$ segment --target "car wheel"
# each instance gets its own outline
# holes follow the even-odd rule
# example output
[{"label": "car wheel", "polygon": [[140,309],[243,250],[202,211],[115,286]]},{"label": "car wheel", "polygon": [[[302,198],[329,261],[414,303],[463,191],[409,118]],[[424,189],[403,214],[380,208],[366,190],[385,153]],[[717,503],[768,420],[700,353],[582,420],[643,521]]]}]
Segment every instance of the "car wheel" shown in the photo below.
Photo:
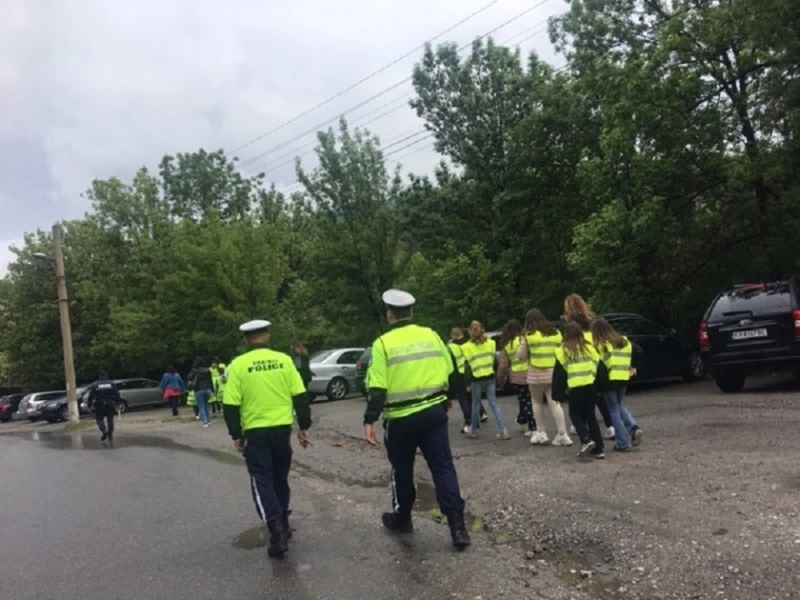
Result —
[{"label": "car wheel", "polygon": [[49,423],[55,423],[59,421],[59,418],[57,417],[47,417],[46,420]]},{"label": "car wheel", "polygon": [[59,411],[59,415],[58,416],[59,420],[65,422],[69,420],[69,413],[68,406],[64,405]]},{"label": "car wheel", "polygon": [[120,400],[117,404],[117,410],[119,414],[126,413],[128,410],[128,405],[126,401],[124,400]]},{"label": "car wheel", "polygon": [[327,388],[327,398],[332,401],[344,399],[348,393],[348,385],[346,380],[340,377],[332,379]]},{"label": "car wheel", "polygon": [[39,421],[39,418],[37,417],[31,417],[27,420],[29,420],[29,422],[34,423]]},{"label": "car wheel", "polygon": [[738,393],[742,391],[744,387],[746,379],[745,375],[739,374],[732,373],[728,374],[720,374],[714,375],[715,382],[720,390],[725,393]]},{"label": "car wheel", "polygon": [[682,375],[685,381],[697,381],[702,379],[705,377],[706,371],[705,364],[699,351],[692,351],[688,357],[688,364],[683,375]]}]

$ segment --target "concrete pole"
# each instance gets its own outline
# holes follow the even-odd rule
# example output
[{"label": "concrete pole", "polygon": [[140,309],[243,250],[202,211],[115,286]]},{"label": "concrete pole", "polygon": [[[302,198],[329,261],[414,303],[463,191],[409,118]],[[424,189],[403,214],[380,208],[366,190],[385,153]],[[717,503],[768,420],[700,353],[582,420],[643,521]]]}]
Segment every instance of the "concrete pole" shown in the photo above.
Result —
[{"label": "concrete pole", "polygon": [[53,249],[54,254],[59,308],[63,350],[65,377],[67,392],[69,419],[71,423],[78,423],[80,418],[76,393],[76,380],[74,364],[71,328],[67,290],[65,275],[61,228],[59,224],[55,224],[52,229]]}]

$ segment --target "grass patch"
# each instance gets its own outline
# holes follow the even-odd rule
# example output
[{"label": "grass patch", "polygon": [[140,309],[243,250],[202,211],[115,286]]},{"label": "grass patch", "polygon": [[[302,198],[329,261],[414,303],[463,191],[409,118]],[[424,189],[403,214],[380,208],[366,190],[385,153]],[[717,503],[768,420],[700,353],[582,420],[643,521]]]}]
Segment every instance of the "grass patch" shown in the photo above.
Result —
[{"label": "grass patch", "polygon": [[76,423],[68,422],[61,427],[61,431],[68,432],[84,430],[92,428],[96,423],[87,420],[83,420]]},{"label": "grass patch", "polygon": [[473,518],[470,527],[471,533],[481,533],[484,529],[484,523],[482,518],[477,516]]}]

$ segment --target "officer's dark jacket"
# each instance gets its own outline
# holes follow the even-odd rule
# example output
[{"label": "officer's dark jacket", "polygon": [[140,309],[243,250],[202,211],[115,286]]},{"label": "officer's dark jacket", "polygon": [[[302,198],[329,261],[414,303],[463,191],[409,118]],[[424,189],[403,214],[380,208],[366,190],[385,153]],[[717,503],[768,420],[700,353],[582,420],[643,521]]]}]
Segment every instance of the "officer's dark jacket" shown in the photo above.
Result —
[{"label": "officer's dark jacket", "polygon": [[116,385],[113,381],[105,379],[100,379],[91,384],[86,393],[88,399],[87,404],[90,408],[93,407],[97,416],[104,416],[108,414],[116,412],[116,405],[121,399]]}]

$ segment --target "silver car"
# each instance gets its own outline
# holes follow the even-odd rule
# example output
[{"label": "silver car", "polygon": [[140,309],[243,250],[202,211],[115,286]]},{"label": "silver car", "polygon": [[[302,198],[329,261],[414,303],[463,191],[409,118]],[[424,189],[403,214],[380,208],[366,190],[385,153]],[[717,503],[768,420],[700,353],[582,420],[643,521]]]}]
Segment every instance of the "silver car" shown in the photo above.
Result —
[{"label": "silver car", "polygon": [[[153,380],[131,378],[133,379],[124,379],[114,380],[120,395],[121,401],[118,405],[119,412],[124,412],[131,408],[146,406],[153,406],[165,404],[158,382]],[[82,412],[88,409],[88,395],[83,393],[80,406]]]},{"label": "silver car", "polygon": [[23,398],[14,417],[20,420],[28,420],[32,422],[36,422],[41,418],[40,409],[42,405],[45,401],[54,400],[66,396],[66,391],[56,391],[42,392],[29,394]]},{"label": "silver car", "polygon": [[326,395],[329,400],[339,400],[345,398],[351,390],[356,389],[356,365],[365,348],[344,348],[318,352],[310,357],[310,366],[312,373],[312,379],[308,387],[309,394],[312,399],[319,395]]}]

